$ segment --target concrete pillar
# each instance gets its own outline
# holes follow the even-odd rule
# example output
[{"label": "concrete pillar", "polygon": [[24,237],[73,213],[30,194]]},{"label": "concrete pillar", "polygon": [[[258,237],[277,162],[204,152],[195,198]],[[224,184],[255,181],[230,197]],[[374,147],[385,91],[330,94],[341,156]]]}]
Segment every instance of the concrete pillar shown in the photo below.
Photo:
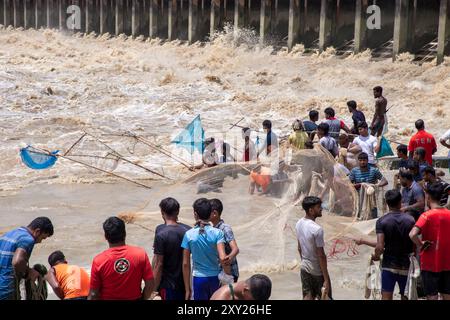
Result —
[{"label": "concrete pillar", "polygon": [[4,16],[3,23],[5,26],[5,27],[13,25],[14,21],[13,20],[13,7],[12,0],[3,0],[3,4],[4,10],[3,9]]},{"label": "concrete pillar", "polygon": [[168,9],[168,40],[171,41],[175,39],[176,39],[178,32],[178,15],[177,0],[169,0]]},{"label": "concrete pillar", "polygon": [[113,13],[109,11],[108,0],[99,0],[99,32],[100,34],[104,34],[110,32],[108,24],[108,16]]},{"label": "concrete pillar", "polygon": [[59,18],[58,5],[58,1],[56,0],[46,0],[46,8],[45,6],[46,14],[46,26],[49,28],[59,28]]},{"label": "concrete pillar", "polygon": [[273,0],[261,0],[260,19],[260,45],[263,45],[266,40],[267,40],[267,36],[270,31],[271,17],[271,1]]},{"label": "concrete pillar", "polygon": [[24,27],[25,29],[34,28],[35,26],[35,19],[33,7],[33,0],[23,0],[24,4]]},{"label": "concrete pillar", "polygon": [[67,11],[68,7],[72,4],[72,1],[70,0],[59,0],[59,5],[58,9],[59,17],[58,16],[59,24],[59,29],[62,30],[67,30],[67,22],[68,16]]},{"label": "concrete pillar", "polygon": [[43,3],[44,5],[44,0],[35,0],[34,3],[34,8],[35,24],[35,28],[38,29],[45,25],[45,17],[43,13],[43,7],[44,9]]},{"label": "concrete pillar", "polygon": [[0,0],[0,25],[4,25],[4,0]]},{"label": "concrete pillar", "polygon": [[13,11],[14,9],[14,27],[16,28],[25,26],[24,25],[24,5],[23,1],[19,0],[14,0]]},{"label": "concrete pillar", "polygon": [[132,0],[132,13],[131,11],[132,17],[132,36],[135,37],[139,36],[141,34],[141,30],[142,18],[141,20],[142,8],[143,4],[141,0]]},{"label": "concrete pillar", "polygon": [[368,0],[356,0],[355,17],[354,50],[355,53],[359,53],[363,51],[367,48],[367,26],[366,15],[368,4]]},{"label": "concrete pillar", "polygon": [[218,29],[221,23],[221,0],[211,0],[211,4],[210,23],[210,36],[212,36],[217,29]]},{"label": "concrete pillar", "polygon": [[86,17],[85,22],[86,20],[86,25],[85,27],[86,33],[96,32],[98,29],[97,25],[98,17],[96,2],[95,0],[85,0],[85,13]]},{"label": "concrete pillar", "polygon": [[248,25],[249,17],[249,11],[248,0],[235,0],[234,21],[234,28],[236,29],[245,27]]},{"label": "concrete pillar", "polygon": [[124,31],[124,0],[116,0],[115,7],[115,34],[118,35],[123,33]]},{"label": "concrete pillar", "polygon": [[150,0],[149,13],[149,36],[150,38],[154,38],[158,37],[159,33],[159,27],[158,29],[160,19],[159,14],[159,7],[160,3],[159,0]]},{"label": "concrete pillar", "polygon": [[334,39],[336,22],[335,19],[335,15],[337,7],[337,0],[321,0],[320,24],[319,37],[319,50],[320,52],[324,51],[328,47],[332,45]]},{"label": "concrete pillar", "polygon": [[289,14],[288,35],[288,49],[291,50],[296,44],[300,42],[300,37],[303,32],[301,27],[301,23],[302,15],[301,17],[302,7],[302,0],[290,0]]},{"label": "concrete pillar", "polygon": [[395,60],[397,55],[410,49],[410,39],[412,31],[411,29],[410,31],[411,19],[412,4],[410,0],[396,0],[395,11],[394,33],[393,44],[393,60]]},{"label": "concrete pillar", "polygon": [[198,40],[199,40],[199,34],[198,36],[199,26],[199,0],[189,0],[189,7],[188,28],[188,40],[189,44],[191,44]]},{"label": "concrete pillar", "polygon": [[450,49],[450,39],[449,41],[450,33],[450,0],[441,0],[440,5],[439,23],[438,36],[437,60],[437,64],[441,64],[444,60],[445,53]]}]

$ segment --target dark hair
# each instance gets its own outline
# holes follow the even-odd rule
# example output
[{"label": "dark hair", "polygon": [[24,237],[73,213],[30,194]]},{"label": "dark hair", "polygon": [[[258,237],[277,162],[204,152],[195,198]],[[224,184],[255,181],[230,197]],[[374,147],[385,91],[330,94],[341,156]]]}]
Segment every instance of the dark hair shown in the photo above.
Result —
[{"label": "dark hair", "polygon": [[403,154],[407,155],[408,152],[407,147],[406,145],[402,144],[397,146],[397,151]]},{"label": "dark hair", "polygon": [[347,102],[347,106],[351,108],[352,109],[357,109],[357,105],[356,101],[352,100],[351,100]]},{"label": "dark hair", "polygon": [[206,138],[204,142],[206,144],[204,145],[208,145],[211,144],[215,142],[215,139],[212,137],[208,138]]},{"label": "dark hair", "polygon": [[113,244],[121,242],[125,240],[126,235],[125,224],[123,220],[117,217],[110,217],[103,223],[103,227],[105,235],[105,237],[109,243]]},{"label": "dark hair", "polygon": [[37,217],[27,226],[32,230],[40,229],[41,232],[50,235],[48,236],[52,236],[54,233],[54,229],[53,225],[51,221],[48,217]]},{"label": "dark hair", "polygon": [[197,214],[201,220],[208,220],[210,217],[212,210],[211,205],[209,200],[205,198],[199,198],[194,202],[193,207],[194,210]]},{"label": "dark hair", "polygon": [[391,208],[395,208],[401,205],[402,197],[402,196],[399,190],[394,189],[392,190],[388,190],[385,194],[385,196],[386,202],[390,209]]},{"label": "dark hair", "polygon": [[319,130],[323,131],[325,135],[328,135],[329,131],[329,124],[325,123],[322,123],[318,125],[318,130]]},{"label": "dark hair", "polygon": [[414,152],[418,154],[420,158],[421,159],[425,159],[426,153],[426,149],[422,147],[419,147],[415,149]]},{"label": "dark hair", "polygon": [[179,202],[176,199],[169,197],[164,199],[159,203],[159,206],[162,212],[169,216],[173,217],[178,215],[179,214],[180,206]]},{"label": "dark hair", "polygon": [[367,130],[368,126],[367,122],[363,121],[359,121],[361,122],[358,122],[357,127],[358,129],[362,128],[366,128]]},{"label": "dark hair", "polygon": [[441,183],[437,182],[432,184],[427,187],[426,192],[431,199],[432,200],[436,202],[440,202],[443,194],[444,194],[444,187]]},{"label": "dark hair", "polygon": [[417,130],[421,130],[424,129],[425,125],[424,121],[421,119],[420,119],[415,122],[415,126]]},{"label": "dark hair", "polygon": [[428,166],[424,168],[423,173],[423,174],[427,173],[425,174],[430,174],[435,177],[436,177],[436,173],[435,169],[431,166]]},{"label": "dark hair", "polygon": [[401,170],[400,173],[400,177],[408,180],[409,181],[413,181],[414,179],[413,174],[411,172],[403,170]]},{"label": "dark hair", "polygon": [[374,91],[382,93],[383,92],[383,88],[381,86],[377,86],[373,88]]},{"label": "dark hair", "polygon": [[316,110],[312,110],[309,112],[309,116],[310,120],[319,116],[319,112]]},{"label": "dark hair", "polygon": [[256,274],[247,279],[246,281],[250,288],[250,292],[252,296],[255,300],[267,300],[269,299],[271,294],[272,284],[271,280],[266,276],[261,274]]},{"label": "dark hair", "polygon": [[406,167],[406,169],[410,170],[413,169],[417,171],[419,171],[420,165],[418,161],[410,159],[411,160],[408,160]]},{"label": "dark hair", "polygon": [[66,259],[64,255],[61,251],[57,250],[59,251],[55,251],[49,255],[48,260],[48,262],[51,267],[55,266],[58,262],[62,262],[66,260]]},{"label": "dark hair", "polygon": [[264,128],[266,128],[271,129],[272,125],[271,121],[269,120],[264,120],[262,124]]},{"label": "dark hair", "polygon": [[322,204],[322,200],[320,198],[313,196],[308,196],[304,198],[302,202],[302,206],[306,213],[308,213],[308,210],[313,207],[317,205],[321,205]]},{"label": "dark hair", "polygon": [[364,152],[361,152],[358,156],[358,160],[368,160],[368,154]]},{"label": "dark hair", "polygon": [[211,210],[212,211],[216,211],[221,215],[223,211],[223,205],[221,201],[221,200],[215,198],[210,200]]},{"label": "dark hair", "polygon": [[329,117],[333,117],[335,116],[335,112],[333,108],[331,107],[327,107],[324,111],[326,115],[331,116]]},{"label": "dark hair", "polygon": [[251,130],[251,129],[247,127],[243,127],[245,128],[242,128],[243,133],[246,134],[247,132],[247,131]]}]

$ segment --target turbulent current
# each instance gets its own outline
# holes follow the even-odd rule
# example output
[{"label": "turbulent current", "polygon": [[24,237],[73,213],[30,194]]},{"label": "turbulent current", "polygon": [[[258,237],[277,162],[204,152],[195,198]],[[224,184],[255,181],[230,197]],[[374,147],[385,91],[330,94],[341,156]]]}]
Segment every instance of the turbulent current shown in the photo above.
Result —
[{"label": "turbulent current", "polygon": [[[420,66],[412,63],[409,55],[402,55],[395,64],[390,60],[372,62],[369,51],[343,59],[333,56],[332,49],[320,54],[304,55],[302,45],[288,53],[286,49],[259,48],[252,32],[240,31],[239,45],[233,42],[233,31],[217,34],[210,43],[183,44],[177,41],[168,42],[120,37],[63,34],[53,30],[20,30],[2,28],[0,32],[0,147],[2,158],[0,165],[0,205],[3,209],[0,225],[0,233],[29,221],[40,214],[50,216],[56,225],[56,235],[35,248],[31,262],[45,262],[50,251],[62,249],[70,261],[89,268],[92,258],[107,246],[101,232],[101,223],[108,216],[126,212],[141,211],[136,221],[128,225],[129,243],[144,246],[151,255],[153,231],[162,220],[157,209],[159,201],[165,196],[173,196],[179,199],[183,208],[180,218],[189,224],[193,221],[191,205],[197,196],[190,188],[180,185],[171,186],[148,173],[136,171],[131,167],[119,166],[115,172],[137,179],[151,179],[152,190],[142,189],[61,159],[50,170],[32,171],[21,163],[19,152],[21,146],[28,144],[52,150],[66,150],[86,131],[97,134],[131,131],[170,149],[171,139],[200,113],[207,135],[223,135],[227,139],[237,141],[240,136],[240,128],[230,129],[231,124],[243,118],[239,124],[260,129],[263,119],[271,119],[276,133],[282,135],[288,133],[293,120],[305,118],[310,109],[320,110],[322,119],[325,107],[334,106],[338,116],[350,125],[352,120],[346,106],[346,100],[355,99],[370,121],[373,114],[372,87],[382,85],[390,105],[388,139],[406,144],[414,130],[414,120],[425,119],[427,129],[437,137],[446,131],[450,120],[450,61],[438,66],[431,63]],[[225,206],[224,219],[234,227],[241,252],[239,259],[243,278],[254,272],[269,272],[274,283],[274,299],[297,299],[301,297],[297,245],[293,231],[297,219],[303,214],[299,207],[276,209],[280,204],[266,197],[246,196],[246,179],[240,178],[235,181],[227,179],[222,192],[206,195],[221,198]],[[369,251],[359,247],[357,256],[344,255],[329,262],[335,297],[339,299],[359,299],[363,297],[363,283]],[[177,179],[188,174],[179,165],[163,155],[141,145],[136,147],[127,138],[104,135],[103,139],[141,164]],[[324,225],[326,239],[342,231],[352,218],[325,216],[318,221]],[[258,235],[259,228],[273,228],[273,236],[265,239]],[[356,234],[369,226],[364,224],[350,232]],[[80,145],[78,150],[89,149],[95,146]]]}]

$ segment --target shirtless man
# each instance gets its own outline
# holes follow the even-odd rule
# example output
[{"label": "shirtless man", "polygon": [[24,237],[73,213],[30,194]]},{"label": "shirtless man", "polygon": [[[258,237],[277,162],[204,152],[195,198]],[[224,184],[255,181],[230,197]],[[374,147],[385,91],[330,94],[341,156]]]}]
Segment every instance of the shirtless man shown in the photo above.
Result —
[{"label": "shirtless man", "polygon": [[244,281],[241,281],[221,287],[214,293],[210,300],[258,300],[262,301],[270,299],[272,285],[271,280],[266,276],[261,274],[257,274],[252,276],[248,279]]},{"label": "shirtless man", "polygon": [[370,127],[371,131],[371,135],[378,137],[382,134],[386,119],[386,113],[387,101],[385,97],[383,97],[382,93],[383,89],[379,85],[373,88],[375,100],[375,111],[373,119]]}]

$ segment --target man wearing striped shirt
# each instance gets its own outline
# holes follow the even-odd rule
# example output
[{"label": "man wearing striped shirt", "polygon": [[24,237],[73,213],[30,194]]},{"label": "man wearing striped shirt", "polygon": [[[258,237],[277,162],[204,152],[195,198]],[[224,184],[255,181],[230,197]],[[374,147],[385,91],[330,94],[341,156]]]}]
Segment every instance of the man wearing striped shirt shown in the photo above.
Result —
[{"label": "man wearing striped shirt", "polygon": [[18,298],[16,295],[18,282],[22,279],[29,279],[33,281],[37,279],[39,273],[28,266],[29,259],[35,244],[39,243],[43,240],[53,235],[53,226],[51,221],[46,217],[38,217],[31,222],[27,227],[21,227],[8,232],[0,237],[0,300],[14,300]]},{"label": "man wearing striped shirt", "polygon": [[[374,184],[380,187],[386,186],[388,183],[385,177],[381,173],[378,168],[369,165],[368,161],[369,161],[367,153],[361,152],[358,157],[359,166],[351,170],[349,177],[355,188],[359,191],[361,188],[362,183]],[[376,218],[378,215],[376,207],[372,211],[372,218]]]}]

